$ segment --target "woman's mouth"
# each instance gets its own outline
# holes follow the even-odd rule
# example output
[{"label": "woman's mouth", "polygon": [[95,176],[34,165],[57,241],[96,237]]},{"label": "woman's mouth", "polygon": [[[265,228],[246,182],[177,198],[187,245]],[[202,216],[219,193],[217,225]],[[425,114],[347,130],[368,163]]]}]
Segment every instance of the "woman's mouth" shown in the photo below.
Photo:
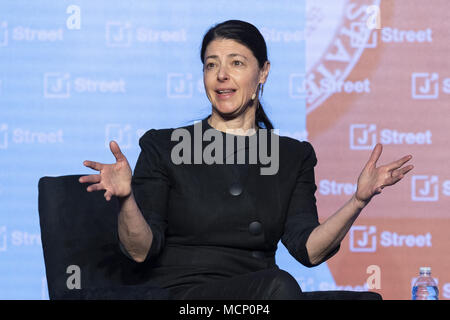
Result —
[{"label": "woman's mouth", "polygon": [[234,95],[234,94],[236,91],[236,89],[218,89],[220,90],[215,90],[216,94],[219,99],[227,99]]}]

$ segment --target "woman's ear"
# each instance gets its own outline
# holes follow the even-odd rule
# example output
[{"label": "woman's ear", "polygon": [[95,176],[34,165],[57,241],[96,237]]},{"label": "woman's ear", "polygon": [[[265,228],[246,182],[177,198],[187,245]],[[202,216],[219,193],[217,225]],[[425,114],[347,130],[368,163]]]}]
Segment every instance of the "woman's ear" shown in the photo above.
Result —
[{"label": "woman's ear", "polygon": [[262,84],[264,84],[266,82],[270,69],[270,62],[268,61],[266,61],[263,66],[261,70],[261,73],[259,82]]}]

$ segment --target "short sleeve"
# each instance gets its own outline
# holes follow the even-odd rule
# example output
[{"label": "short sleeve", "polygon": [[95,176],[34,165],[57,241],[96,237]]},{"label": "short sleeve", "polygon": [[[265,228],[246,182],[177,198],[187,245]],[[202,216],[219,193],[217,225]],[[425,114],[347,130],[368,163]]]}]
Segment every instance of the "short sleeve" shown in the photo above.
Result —
[{"label": "short sleeve", "polygon": [[153,240],[145,261],[152,260],[160,254],[165,244],[165,232],[167,228],[167,204],[170,185],[167,171],[167,167],[164,163],[163,150],[163,146],[157,144],[154,135],[156,129],[151,129],[139,139],[139,143],[141,150],[134,171],[131,184],[135,200],[151,230],[153,235]]},{"label": "short sleeve", "polygon": [[302,165],[297,173],[295,186],[290,199],[284,231],[281,240],[283,244],[288,250],[291,255],[298,261],[307,267],[312,267],[318,265],[328,259],[338,251],[339,246],[334,250],[324,259],[315,265],[310,262],[306,246],[306,243],[311,233],[316,227],[320,225],[318,217],[315,194],[317,187],[315,183],[315,179],[314,168],[317,163],[316,155],[313,147],[309,142],[301,141],[302,149]]}]

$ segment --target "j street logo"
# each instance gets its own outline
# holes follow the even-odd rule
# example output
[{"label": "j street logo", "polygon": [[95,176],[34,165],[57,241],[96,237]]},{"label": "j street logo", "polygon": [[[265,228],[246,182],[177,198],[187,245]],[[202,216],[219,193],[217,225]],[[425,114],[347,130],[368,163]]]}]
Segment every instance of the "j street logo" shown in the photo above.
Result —
[{"label": "j street logo", "polygon": [[307,88],[309,83],[316,86],[315,89],[317,92],[322,92],[331,94],[338,93],[370,93],[371,89],[370,85],[371,83],[369,79],[358,81],[349,81],[338,80],[326,78],[321,79],[319,84],[316,85],[313,81],[315,76],[311,75],[308,75],[309,79],[305,79],[305,74],[291,74],[289,82],[289,90],[291,98],[303,99],[307,97]]},{"label": "j street logo", "polygon": [[119,144],[121,149],[131,149],[137,146],[138,139],[147,131],[144,129],[139,129],[133,128],[132,124],[126,123],[127,124],[111,123],[110,124],[106,124],[105,129],[105,148],[109,151],[109,145],[110,141],[114,140]]},{"label": "j street logo", "polygon": [[[377,48],[379,39],[380,39],[382,43],[389,44],[414,43],[420,44],[423,43],[432,43],[432,29],[428,28],[423,30],[407,30],[390,27],[376,28],[381,29],[378,33],[376,29],[370,34],[368,34],[371,29],[361,22],[353,22],[351,25],[352,33],[351,46],[355,48],[361,47],[362,48]],[[377,16],[381,15],[381,12],[376,12],[379,8],[374,11],[374,15]],[[365,41],[366,37],[370,37],[368,41]],[[372,6],[373,8],[377,8],[376,6]]]},{"label": "j street logo", "polygon": [[375,124],[354,124],[350,126],[350,135],[349,133],[350,141],[350,149],[355,150],[369,150],[373,149],[376,144],[377,139],[376,126]]},{"label": "j street logo", "polygon": [[142,26],[134,27],[131,22],[111,21],[106,22],[106,45],[109,47],[116,47],[123,48],[130,47],[133,42],[144,43],[166,42],[170,42],[174,43],[187,41],[187,33],[184,28],[176,30],[163,30],[150,28]]},{"label": "j street logo", "polygon": [[66,98],[70,97],[70,73],[49,72],[44,74],[44,98]]},{"label": "j street logo", "polygon": [[350,251],[355,252],[376,252],[376,226],[353,226],[350,230],[349,237]]},{"label": "j street logo", "polygon": [[131,22],[119,22],[111,21],[106,23],[106,43],[108,47],[127,47],[131,46],[132,37]]},{"label": "j street logo", "polygon": [[13,230],[8,233],[7,227],[3,225],[4,226],[0,226],[0,253],[9,250],[7,245],[14,247],[21,247],[38,246],[42,246],[41,239],[41,235],[38,233],[31,233],[27,231],[19,230]]},{"label": "j street logo", "polygon": [[192,98],[194,93],[197,92],[201,94],[205,93],[203,82],[203,79],[198,79],[194,80],[191,73],[169,73],[167,76],[167,97],[172,99],[187,98]]},{"label": "j street logo", "polygon": [[357,188],[357,184],[356,183],[352,183],[346,182],[348,183],[333,181],[335,180],[322,179],[319,183],[318,192],[322,195],[351,195],[356,192]]},{"label": "j street logo", "polygon": [[11,41],[22,42],[49,42],[64,41],[64,35],[63,28],[53,29],[38,29],[20,25],[12,27],[9,27],[7,21],[0,21],[0,47],[4,47],[9,45]]},{"label": "j street logo", "polygon": [[305,34],[304,30],[283,30],[272,28],[262,27],[260,31],[267,42],[271,42],[278,43],[276,42],[291,43],[297,43],[305,41]]},{"label": "j street logo", "polygon": [[8,124],[4,123],[0,123],[0,150],[4,149],[8,149],[12,144],[41,144],[39,145],[64,143],[64,132],[62,129],[58,129],[49,131],[38,131],[27,128],[21,127],[8,128]]},{"label": "j street logo", "polygon": [[442,81],[442,86],[440,84],[439,74],[435,72],[429,73],[425,72],[419,73],[412,73],[411,82],[412,80],[411,87],[412,98],[418,100],[435,100],[439,98],[440,88],[442,87],[442,92],[446,94],[450,94],[450,78],[444,78]]},{"label": "j street logo", "polygon": [[[27,26],[19,25],[8,28],[8,21],[0,21],[0,47],[8,46],[11,41],[22,42],[55,42],[64,40],[64,32],[63,28],[49,29],[44,29],[40,28],[38,29]],[[71,15],[66,19],[66,27],[70,30],[79,30],[81,22],[80,17],[80,7],[75,5],[71,5],[67,7],[67,13]]]},{"label": "j street logo", "polygon": [[401,234],[397,232],[389,231],[385,230],[377,234],[377,227],[372,225],[370,226],[359,225],[350,227],[349,236],[349,248],[351,252],[375,252],[378,250],[377,246],[384,248],[392,247],[393,248],[404,247],[413,248],[432,247],[432,236],[430,232],[427,232],[423,234],[415,234],[411,233],[407,234]]},{"label": "j street logo", "polygon": [[335,0],[314,1],[307,0],[306,49],[306,71],[294,72],[290,77],[290,90],[291,98],[298,99],[306,98],[306,112],[309,113],[318,107],[332,95],[336,93],[367,93],[371,91],[369,79],[362,79],[358,81],[346,81],[347,77],[359,60],[364,50],[368,47],[372,47],[377,40],[371,37],[378,26],[379,11],[373,9],[378,7],[380,0],[359,0],[355,1]]},{"label": "j street logo", "polygon": [[351,150],[369,150],[373,149],[378,141],[383,144],[390,145],[388,144],[403,145],[401,144],[410,145],[432,145],[432,134],[431,130],[427,130],[418,132],[402,132],[395,129],[384,129],[377,131],[377,124],[352,124],[349,128],[349,146]]},{"label": "j street logo", "polygon": [[97,93],[99,94],[126,93],[126,84],[125,80],[121,78],[116,80],[102,80],[92,79],[88,77],[78,77],[72,78],[70,73],[58,72],[48,72],[44,74],[44,98],[70,98],[72,93],[72,92],[79,93]]},{"label": "j street logo", "polygon": [[432,202],[439,201],[439,195],[450,196],[450,180],[445,180],[440,185],[439,181],[439,177],[436,175],[414,175],[411,179],[411,197],[412,201],[419,201]]}]

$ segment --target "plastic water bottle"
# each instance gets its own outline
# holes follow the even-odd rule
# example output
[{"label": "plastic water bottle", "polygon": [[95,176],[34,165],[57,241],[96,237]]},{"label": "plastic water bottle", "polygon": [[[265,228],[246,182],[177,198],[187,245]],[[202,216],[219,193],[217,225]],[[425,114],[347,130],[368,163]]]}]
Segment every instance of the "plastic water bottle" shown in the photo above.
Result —
[{"label": "plastic water bottle", "polygon": [[420,274],[413,286],[412,293],[412,300],[438,300],[438,296],[439,294],[437,284],[431,276],[431,267],[420,267]]}]

